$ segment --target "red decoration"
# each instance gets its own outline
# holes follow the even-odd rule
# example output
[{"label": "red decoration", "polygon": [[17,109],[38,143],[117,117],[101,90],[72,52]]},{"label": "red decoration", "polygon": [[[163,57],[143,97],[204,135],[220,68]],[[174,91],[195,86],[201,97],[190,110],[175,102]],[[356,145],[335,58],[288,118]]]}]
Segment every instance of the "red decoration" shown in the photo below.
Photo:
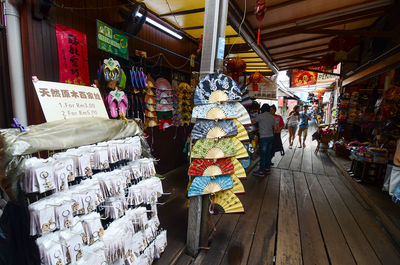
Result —
[{"label": "red decoration", "polygon": [[266,5],[264,0],[258,0],[254,8],[254,13],[258,21],[262,21],[265,15],[266,11]]},{"label": "red decoration", "polygon": [[312,85],[316,84],[318,76],[318,73],[310,71],[306,71],[294,69],[291,73],[291,87],[296,87],[303,86]]},{"label": "red decoration", "polygon": [[59,70],[60,82],[74,84],[90,86],[89,75],[88,60],[87,49],[86,34],[71,28],[61,25],[56,25],[56,32],[58,51]]},{"label": "red decoration", "polygon": [[249,79],[249,82],[253,83],[252,84],[252,90],[254,91],[258,91],[258,84],[262,82],[263,80],[264,82],[264,77],[258,72],[256,72],[251,75],[250,75]]},{"label": "red decoration", "polygon": [[239,80],[239,76],[245,71],[246,67],[246,62],[238,57],[236,57],[228,61],[227,65],[230,70],[232,75],[232,79],[236,81],[237,83]]},{"label": "red decoration", "polygon": [[[265,1],[263,0],[258,0],[254,8],[254,13],[256,17],[257,20],[261,22],[264,18],[266,12],[266,8]],[[259,46],[260,41],[260,37],[261,31],[260,33],[260,28],[258,28],[257,39],[257,46]]]}]

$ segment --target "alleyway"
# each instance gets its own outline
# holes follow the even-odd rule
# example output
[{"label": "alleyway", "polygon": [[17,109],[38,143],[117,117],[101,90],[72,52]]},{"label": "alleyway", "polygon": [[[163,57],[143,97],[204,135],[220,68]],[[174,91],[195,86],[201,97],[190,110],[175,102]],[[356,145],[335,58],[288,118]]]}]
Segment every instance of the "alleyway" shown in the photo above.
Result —
[{"label": "alleyway", "polygon": [[288,149],[288,137],[284,131],[283,140],[286,153],[282,158],[279,154],[273,159],[274,167],[270,176],[264,179],[259,179],[249,175],[248,180],[244,182],[246,194],[239,197],[243,202],[246,212],[242,215],[222,215],[213,217],[216,229],[212,236],[210,250],[203,250],[194,261],[184,254],[175,264],[205,264],[209,265],[226,264],[234,265],[239,264],[273,264],[274,260],[280,265],[318,264],[316,265],[332,264],[336,265],[369,264],[373,265],[380,264],[389,265],[400,264],[400,256],[393,243],[379,224],[369,207],[352,188],[350,183],[343,177],[332,163],[326,154],[314,154],[316,142],[311,142],[311,133],[310,131],[306,149],[298,148]]}]

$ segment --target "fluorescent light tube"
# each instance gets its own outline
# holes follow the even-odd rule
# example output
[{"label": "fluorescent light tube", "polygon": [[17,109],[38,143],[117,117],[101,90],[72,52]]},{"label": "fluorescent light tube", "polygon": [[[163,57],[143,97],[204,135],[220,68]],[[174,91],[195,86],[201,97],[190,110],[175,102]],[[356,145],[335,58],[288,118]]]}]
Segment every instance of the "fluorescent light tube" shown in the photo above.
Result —
[{"label": "fluorescent light tube", "polygon": [[[146,22],[154,26],[163,31],[180,40],[183,38],[182,36],[173,31],[159,23],[148,17],[146,17]],[[140,13],[137,13],[138,18],[144,16]]]}]

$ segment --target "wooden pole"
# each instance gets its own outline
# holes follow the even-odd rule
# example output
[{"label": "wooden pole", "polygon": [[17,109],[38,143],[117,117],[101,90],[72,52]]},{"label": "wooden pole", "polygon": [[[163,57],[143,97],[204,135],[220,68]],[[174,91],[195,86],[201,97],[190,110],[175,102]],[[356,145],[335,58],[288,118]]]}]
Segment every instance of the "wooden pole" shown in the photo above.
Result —
[{"label": "wooden pole", "polygon": [[[228,0],[206,0],[205,5],[203,43],[200,70],[200,79],[208,74],[213,73],[217,70],[222,70],[223,64],[223,58],[220,57],[221,51],[217,51],[224,48],[224,43],[225,29],[227,20]],[[197,256],[199,249],[208,245],[208,236],[209,232],[208,225],[209,214],[208,210],[209,204],[208,195],[192,197],[190,200],[187,236],[187,245],[186,249],[188,254],[192,256]],[[219,40],[219,36],[223,38],[223,40]],[[222,56],[224,53],[222,49]]]}]

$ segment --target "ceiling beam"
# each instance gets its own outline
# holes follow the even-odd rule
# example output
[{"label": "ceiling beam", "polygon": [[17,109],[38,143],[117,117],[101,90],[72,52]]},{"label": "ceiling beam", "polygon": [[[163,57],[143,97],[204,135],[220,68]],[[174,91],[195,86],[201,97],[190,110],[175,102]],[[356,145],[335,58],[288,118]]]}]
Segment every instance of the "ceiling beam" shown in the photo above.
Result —
[{"label": "ceiling beam", "polygon": [[345,15],[340,17],[328,19],[320,22],[317,22],[304,25],[301,26],[297,24],[288,26],[289,27],[279,28],[279,27],[274,30],[261,34],[260,39],[272,39],[283,35],[287,35],[288,33],[297,34],[301,33],[303,29],[318,28],[327,28],[350,23],[378,17],[383,14],[384,14],[384,10],[380,9],[356,14],[352,15]]},{"label": "ceiling beam", "polygon": [[290,55],[276,58],[277,57],[273,57],[273,60],[285,59],[289,59],[293,57],[294,56],[301,56],[312,55],[325,53],[331,51],[327,48],[323,48],[325,49],[320,49],[312,51],[295,54]]},{"label": "ceiling beam", "polygon": [[[288,6],[296,3],[306,1],[304,0],[288,0],[286,1],[272,5],[267,5],[267,12],[271,10],[272,10]],[[254,15],[254,11],[252,10],[246,13],[247,16],[252,15]]]},{"label": "ceiling beam", "polygon": [[307,67],[316,66],[320,66],[319,62],[318,64],[313,63],[309,63],[307,64],[302,64],[291,66],[280,66],[280,70],[283,70],[296,69],[300,67]]},{"label": "ceiling beam", "polygon": [[188,27],[180,28],[183,30],[192,30],[199,29],[203,29],[203,25],[199,25],[201,26],[196,26]]},{"label": "ceiling beam", "polygon": [[278,63],[278,64],[283,60],[289,59],[300,60],[315,61],[320,61],[321,58],[319,57],[311,57],[295,56],[291,56],[293,57],[288,57],[284,59],[279,60],[279,59],[274,61]]},{"label": "ceiling beam", "polygon": [[304,30],[301,32],[306,33],[324,34],[329,35],[346,35],[361,36],[376,37],[383,38],[400,39],[400,35],[398,31],[381,31],[362,29],[347,30],[329,29],[307,29],[309,30]]},{"label": "ceiling beam", "polygon": [[172,12],[158,15],[161,17],[173,16],[177,16],[191,14],[204,12],[205,8],[198,8],[198,9],[182,10],[184,11]]},{"label": "ceiling beam", "polygon": [[271,54],[271,56],[277,56],[283,54],[287,54],[287,53],[299,51],[311,49],[315,48],[326,47],[328,46],[328,43],[323,43],[325,44],[320,44],[309,46],[307,46],[295,49],[282,51],[282,52],[275,53],[271,52],[271,49],[269,49]]},{"label": "ceiling beam", "polygon": [[297,27],[317,25],[324,22],[329,21],[334,21],[340,19],[352,17],[362,14],[365,14],[373,12],[380,8],[385,9],[394,4],[392,0],[377,0],[369,3],[347,5],[346,7],[339,8],[316,14],[309,15],[302,17],[288,20],[269,25],[264,26],[259,29],[264,30],[271,30],[275,28],[287,26],[286,28],[291,26]]},{"label": "ceiling beam", "polygon": [[[325,16],[315,15],[291,20],[266,26],[261,28],[262,32],[266,30],[270,32],[263,32],[260,37],[261,40],[266,40],[275,39],[279,37],[285,36],[290,33],[295,34],[300,34],[302,30],[307,29],[311,27],[329,27],[333,26],[365,19],[370,17],[374,17],[378,16],[383,13],[384,10],[388,9],[388,4],[385,5],[381,3],[379,6],[378,4],[372,5],[368,5],[364,8],[361,7],[367,4],[361,5],[358,9],[350,8],[343,8],[341,12],[337,11],[333,11],[328,12]],[[380,2],[387,2],[387,0],[377,1]]]},{"label": "ceiling beam", "polygon": [[277,48],[281,48],[287,46],[299,44],[301,43],[302,44],[306,42],[310,42],[312,41],[319,40],[327,38],[332,38],[332,36],[317,36],[319,37],[314,37],[300,40],[296,41],[289,42],[281,44],[271,46],[267,47],[269,46],[265,47],[269,50]]},{"label": "ceiling beam", "polygon": [[235,34],[231,35],[226,35],[225,38],[229,38],[240,37],[238,34]]},{"label": "ceiling beam", "polygon": [[229,44],[225,46],[225,52],[228,53],[228,52],[232,53],[249,52],[253,52],[250,46],[246,43],[242,43],[240,44]]}]

